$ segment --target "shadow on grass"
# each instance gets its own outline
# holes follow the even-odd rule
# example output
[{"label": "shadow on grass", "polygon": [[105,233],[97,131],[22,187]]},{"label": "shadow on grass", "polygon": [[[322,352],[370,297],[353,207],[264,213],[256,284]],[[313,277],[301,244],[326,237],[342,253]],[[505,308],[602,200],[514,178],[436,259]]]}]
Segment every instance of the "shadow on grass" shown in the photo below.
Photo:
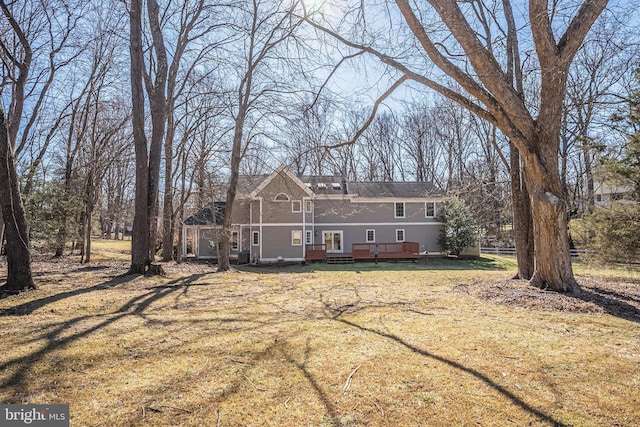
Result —
[{"label": "shadow on grass", "polygon": [[503,386],[497,383],[486,375],[474,369],[457,362],[419,348],[409,343],[399,336],[386,332],[360,325],[345,319],[334,317],[335,320],[351,327],[374,334],[389,339],[422,356],[430,358],[458,370],[469,374],[487,385],[498,392],[517,406],[534,416],[545,422],[557,427],[567,427],[567,425],[557,420],[550,415],[540,410],[533,407]]},{"label": "shadow on grass", "polygon": [[[40,349],[19,357],[12,359],[0,364],[0,371],[15,368],[15,372],[6,380],[0,383],[0,389],[14,388],[14,401],[18,392],[26,387],[25,376],[33,365],[47,355],[55,350],[92,334],[128,316],[140,316],[153,303],[187,287],[192,282],[203,276],[205,274],[194,274],[188,277],[180,278],[168,283],[167,286],[150,288],[148,292],[132,298],[114,312],[112,316],[101,322],[88,328],[67,336],[61,336],[65,332],[71,330],[84,321],[97,317],[103,317],[105,314],[87,315],[79,316],[57,324],[52,330],[42,334],[40,338],[46,340],[46,344]],[[49,303],[73,296],[111,287],[116,282],[132,280],[127,276],[120,276],[103,283],[76,291],[66,292],[29,303],[24,305],[36,303],[34,306],[22,307],[30,312]]]},{"label": "shadow on grass", "polygon": [[89,287],[76,289],[45,297],[31,301],[12,307],[0,310],[0,316],[22,316],[31,314],[36,310],[52,303],[76,296],[107,289],[126,283],[133,279],[136,276],[126,276],[122,275],[113,278],[105,282]]},{"label": "shadow on grass", "polygon": [[307,362],[310,358],[311,350],[309,339],[307,339],[304,355],[304,360],[301,362],[297,361],[294,357],[289,354],[287,356],[288,361],[296,367],[301,372],[305,379],[310,385],[320,401],[328,413],[329,417],[330,425],[335,426],[339,426],[342,424],[339,422],[338,411],[332,403],[332,400],[323,389],[309,370],[307,366]]},{"label": "shadow on grass", "polygon": [[599,287],[583,288],[578,294],[570,296],[583,301],[592,303],[602,308],[607,314],[627,320],[635,322],[640,322],[640,291],[638,295],[629,295],[610,290],[603,289]]}]

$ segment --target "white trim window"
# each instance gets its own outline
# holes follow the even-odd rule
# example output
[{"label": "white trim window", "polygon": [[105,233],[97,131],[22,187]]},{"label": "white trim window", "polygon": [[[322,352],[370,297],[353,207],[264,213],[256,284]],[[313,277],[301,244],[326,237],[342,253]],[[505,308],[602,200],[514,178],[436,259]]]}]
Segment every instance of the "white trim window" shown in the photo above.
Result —
[{"label": "white trim window", "polygon": [[403,229],[397,229],[395,230],[396,238],[396,242],[404,242],[405,240],[405,230]]},{"label": "white trim window", "polygon": [[259,246],[260,242],[260,232],[258,231],[253,231],[252,234],[252,245],[255,246]]},{"label": "white trim window", "polygon": [[305,203],[305,212],[308,213],[312,213],[313,211],[313,204],[311,200],[306,200]]},{"label": "white trim window", "polygon": [[291,203],[293,213],[298,213],[302,212],[302,204],[300,200],[293,200]]},{"label": "white trim window", "polygon": [[291,245],[294,246],[301,246],[302,244],[302,230],[292,230],[291,233]]},{"label": "white trim window", "polygon": [[425,218],[435,218],[437,213],[436,208],[436,202],[425,202]]},{"label": "white trim window", "polygon": [[237,251],[238,249],[239,251],[239,232],[237,231],[232,231],[231,240],[231,250]]},{"label": "white trim window", "polygon": [[311,244],[313,243],[312,232],[311,230],[306,230],[305,233],[305,243],[307,244]]},{"label": "white trim window", "polygon": [[279,202],[289,201],[290,200],[289,196],[285,193],[279,193],[274,197],[274,201]]},{"label": "white trim window", "polygon": [[405,203],[403,202],[395,202],[394,205],[394,218],[405,218]]},{"label": "white trim window", "polygon": [[366,232],[366,243],[372,243],[376,241],[375,238],[375,230],[373,229],[367,229]]}]

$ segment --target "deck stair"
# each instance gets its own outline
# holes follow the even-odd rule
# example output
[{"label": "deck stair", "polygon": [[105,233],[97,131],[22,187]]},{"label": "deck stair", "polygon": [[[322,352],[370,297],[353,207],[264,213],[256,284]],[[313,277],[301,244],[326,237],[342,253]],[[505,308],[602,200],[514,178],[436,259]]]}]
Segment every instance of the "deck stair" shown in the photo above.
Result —
[{"label": "deck stair", "polygon": [[345,264],[354,263],[354,259],[351,253],[343,253],[341,254],[327,254],[327,256],[326,260],[327,264]]}]

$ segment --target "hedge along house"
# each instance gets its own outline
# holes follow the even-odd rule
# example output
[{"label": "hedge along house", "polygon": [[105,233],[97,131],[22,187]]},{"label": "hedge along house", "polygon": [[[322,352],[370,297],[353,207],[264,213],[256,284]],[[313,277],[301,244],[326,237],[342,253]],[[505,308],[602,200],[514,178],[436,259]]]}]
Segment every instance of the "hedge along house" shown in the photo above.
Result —
[{"label": "hedge along house", "polygon": [[[416,258],[422,253],[443,251],[438,241],[443,225],[437,218],[439,205],[443,198],[430,183],[402,182],[348,182],[343,178],[332,176],[295,176],[286,166],[281,166],[270,175],[242,176],[239,182],[232,220],[231,257],[243,262],[265,262],[300,261],[341,255],[350,256],[357,252],[361,258],[372,258],[374,253],[380,251],[380,258]],[[204,259],[217,259],[217,243],[225,211],[224,202],[213,202],[184,221],[182,244],[183,255]]]}]

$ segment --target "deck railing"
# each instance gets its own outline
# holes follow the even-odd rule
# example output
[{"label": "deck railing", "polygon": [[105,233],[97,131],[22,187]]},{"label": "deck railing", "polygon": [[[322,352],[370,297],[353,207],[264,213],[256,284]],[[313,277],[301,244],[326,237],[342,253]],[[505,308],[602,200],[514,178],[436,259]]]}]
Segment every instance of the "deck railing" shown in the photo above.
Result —
[{"label": "deck railing", "polygon": [[305,260],[322,260],[326,259],[326,244],[307,244],[305,248],[305,255],[306,253]]},{"label": "deck railing", "polygon": [[419,247],[419,243],[415,242],[397,242],[395,243],[356,243],[352,244],[352,254],[354,259],[374,259],[377,251],[378,258],[382,259],[387,258],[420,258]]},{"label": "deck railing", "polygon": [[[419,243],[415,242],[396,242],[392,243],[356,243],[352,244],[352,250],[351,254],[354,260],[358,260],[375,259],[377,253],[379,259],[416,259],[420,258]],[[305,259],[309,261],[318,260],[323,260],[327,259],[327,255],[326,244],[307,244],[305,247]]]}]

